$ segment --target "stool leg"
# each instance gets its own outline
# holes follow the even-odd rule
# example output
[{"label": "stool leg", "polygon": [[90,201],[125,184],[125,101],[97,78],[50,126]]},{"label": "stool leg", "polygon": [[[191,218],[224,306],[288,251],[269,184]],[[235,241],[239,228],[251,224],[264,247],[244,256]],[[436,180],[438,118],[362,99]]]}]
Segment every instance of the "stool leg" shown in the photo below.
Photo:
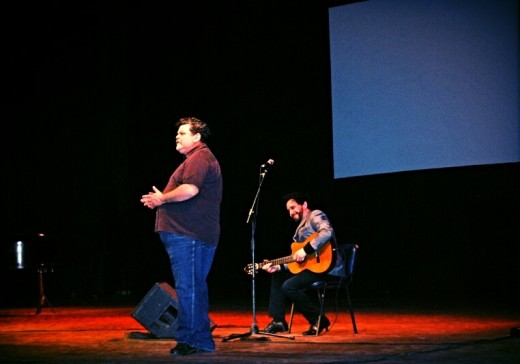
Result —
[{"label": "stool leg", "polygon": [[291,306],[290,317],[288,331],[288,333],[291,333],[293,320],[294,312],[294,304],[293,302]]},{"label": "stool leg", "polygon": [[352,322],[353,328],[355,334],[358,334],[358,331],[355,318],[353,309],[350,297],[348,286],[344,286],[346,287],[347,299],[348,307],[350,314]]},{"label": "stool leg", "polygon": [[317,329],[316,336],[320,336],[319,335],[320,330],[319,330],[324,311],[324,307],[325,297],[326,287],[325,287],[321,290],[319,289],[317,290],[319,303],[320,305],[320,312],[318,318],[317,324]]}]

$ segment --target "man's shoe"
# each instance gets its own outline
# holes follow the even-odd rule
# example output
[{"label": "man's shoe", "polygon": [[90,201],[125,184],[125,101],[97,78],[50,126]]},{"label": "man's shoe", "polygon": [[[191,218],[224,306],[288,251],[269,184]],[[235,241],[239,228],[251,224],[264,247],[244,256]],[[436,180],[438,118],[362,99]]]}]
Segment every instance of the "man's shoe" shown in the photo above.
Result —
[{"label": "man's shoe", "polygon": [[322,331],[324,330],[328,331],[330,324],[330,323],[329,319],[325,316],[323,316],[320,323],[319,330],[318,329],[317,324],[313,325],[310,326],[309,330],[303,332],[303,335],[306,336],[321,334]]},{"label": "man's shoe", "polygon": [[201,353],[207,352],[203,350],[189,345],[184,343],[178,343],[175,347],[170,350],[171,355],[187,355]]},{"label": "man's shoe", "polygon": [[288,331],[288,326],[286,322],[285,321],[277,322],[273,320],[263,331],[263,332],[273,334],[279,332],[284,332]]}]

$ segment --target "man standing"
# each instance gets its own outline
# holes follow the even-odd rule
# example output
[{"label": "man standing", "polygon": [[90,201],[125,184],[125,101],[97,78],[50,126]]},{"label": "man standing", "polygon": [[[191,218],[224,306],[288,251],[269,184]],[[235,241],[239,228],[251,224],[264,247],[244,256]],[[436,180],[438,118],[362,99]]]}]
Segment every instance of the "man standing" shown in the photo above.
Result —
[{"label": "man standing", "polygon": [[155,228],[169,256],[179,305],[175,336],[177,344],[170,352],[175,355],[184,355],[215,351],[215,345],[210,329],[208,289],[206,279],[211,268],[220,233],[220,206],[222,198],[222,177],[219,163],[205,142],[211,133],[207,124],[194,117],[180,118],[177,123],[176,150],[185,156],[185,159],[172,174],[166,186],[162,192],[153,185],[153,191],[141,197],[141,202],[150,209],[157,208]]},{"label": "man standing", "polygon": [[[318,273],[305,269],[294,275],[288,270],[287,265],[274,265],[267,263],[261,268],[272,274],[269,307],[269,314],[273,319],[263,332],[272,333],[283,332],[289,330],[285,317],[285,304],[287,299],[293,302],[296,308],[306,318],[310,325],[309,329],[302,335],[315,335],[323,330],[328,330],[330,323],[329,319],[323,314],[318,328],[318,320],[320,309],[305,293],[304,288],[309,286],[313,282],[334,277],[343,273],[343,263],[339,254],[336,254],[335,260],[331,262],[330,269],[325,272]],[[334,231],[330,222],[325,213],[320,210],[311,210],[308,204],[308,195],[296,192],[283,197],[288,213],[293,220],[298,223],[293,239],[296,242],[301,243],[309,239],[308,243],[294,252],[292,257],[295,262],[303,263],[309,256],[318,251],[325,244],[330,241],[335,246]]]}]

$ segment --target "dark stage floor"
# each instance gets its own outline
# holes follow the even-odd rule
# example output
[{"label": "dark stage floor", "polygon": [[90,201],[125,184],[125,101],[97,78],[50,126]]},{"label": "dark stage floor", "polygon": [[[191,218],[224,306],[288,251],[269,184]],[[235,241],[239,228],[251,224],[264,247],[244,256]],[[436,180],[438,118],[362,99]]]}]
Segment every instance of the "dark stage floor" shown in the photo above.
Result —
[{"label": "dark stage floor", "polygon": [[[211,318],[218,326],[213,332],[217,347],[217,352],[183,357],[172,357],[168,352],[176,343],[171,339],[139,340],[127,338],[130,332],[147,330],[131,316],[136,306],[113,307],[44,307],[40,314],[36,314],[35,308],[0,308],[0,363],[24,362],[29,363],[151,363],[174,362],[199,363],[417,363],[520,363],[520,338],[510,334],[512,329],[520,326],[520,309],[420,308],[406,308],[402,305],[379,307],[363,305],[355,311],[359,333],[354,335],[349,314],[343,312],[338,315],[333,310],[329,310],[328,318],[335,321],[329,332],[317,337],[305,337],[299,334],[308,328],[301,316],[296,316],[293,331],[294,339],[265,337],[268,341],[223,340],[232,334],[249,333],[253,320],[252,310],[245,304],[238,305],[228,304],[212,309]],[[264,306],[257,307],[256,318],[261,329],[269,322]],[[261,335],[251,335],[249,339],[265,338]]]}]

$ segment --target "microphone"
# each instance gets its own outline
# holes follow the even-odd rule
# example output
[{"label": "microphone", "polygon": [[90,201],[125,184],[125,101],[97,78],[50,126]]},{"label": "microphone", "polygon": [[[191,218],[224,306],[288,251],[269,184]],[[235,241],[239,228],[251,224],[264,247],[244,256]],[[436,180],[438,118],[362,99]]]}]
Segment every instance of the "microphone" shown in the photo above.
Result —
[{"label": "microphone", "polygon": [[264,168],[268,166],[269,165],[273,166],[272,165],[274,164],[274,160],[273,159],[269,159],[266,163],[267,164],[263,164],[262,163],[261,168]]}]

